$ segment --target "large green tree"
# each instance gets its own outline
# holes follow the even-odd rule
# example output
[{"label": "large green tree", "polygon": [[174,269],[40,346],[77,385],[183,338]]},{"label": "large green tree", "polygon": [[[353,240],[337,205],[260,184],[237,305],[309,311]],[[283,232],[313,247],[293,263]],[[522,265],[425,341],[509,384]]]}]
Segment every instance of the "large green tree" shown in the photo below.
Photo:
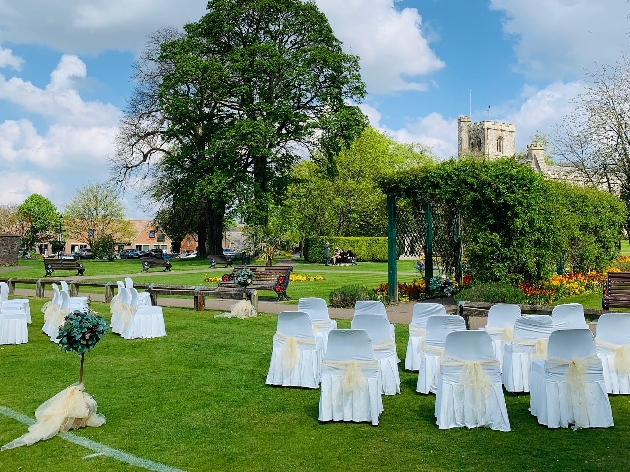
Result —
[{"label": "large green tree", "polygon": [[153,38],[138,68],[136,77],[148,83],[139,87],[121,128],[119,160],[120,168],[126,170],[144,166],[158,155],[159,176],[168,176],[169,185],[163,185],[159,197],[167,203],[195,202],[204,209],[198,233],[204,225],[209,252],[219,251],[225,214],[236,206],[249,223],[265,225],[268,220],[269,204],[282,201],[291,178],[291,166],[303,156],[315,152],[325,160],[332,158],[363,129],[367,120],[355,105],[366,93],[359,74],[358,58],[344,53],[327,20],[314,3],[297,0],[210,0],[207,14],[198,22],[186,25],[181,35],[166,31]]},{"label": "large green tree", "polygon": [[51,201],[39,194],[32,194],[17,209],[20,218],[23,222],[22,243],[25,248],[29,250],[39,241],[47,241],[53,239],[59,227],[59,215],[55,206]]},{"label": "large green tree", "polygon": [[118,242],[125,242],[133,238],[133,229],[131,223],[125,219],[124,206],[116,189],[106,183],[88,183],[76,191],[74,195],[65,207],[64,226],[71,237],[86,243],[92,248],[98,240],[104,238]]},{"label": "large green tree", "polygon": [[375,129],[368,127],[348,148],[341,151],[333,160],[334,166],[331,173],[329,168],[313,160],[306,160],[295,166],[293,172],[294,182],[289,188],[287,201],[279,210],[275,219],[283,221],[285,226],[291,221],[291,229],[285,231],[301,242],[306,237],[314,235],[341,236],[383,236],[387,234],[386,198],[377,181],[380,177],[389,173],[431,164],[433,157],[431,150],[419,144],[399,144]]}]

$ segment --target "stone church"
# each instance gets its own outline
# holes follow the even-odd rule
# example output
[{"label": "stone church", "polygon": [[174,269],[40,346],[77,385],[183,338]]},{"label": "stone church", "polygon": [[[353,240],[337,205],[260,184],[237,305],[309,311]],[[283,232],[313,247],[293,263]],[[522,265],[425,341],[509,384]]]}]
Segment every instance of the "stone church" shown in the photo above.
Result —
[{"label": "stone church", "polygon": [[[503,157],[512,157],[516,154],[515,141],[515,124],[486,120],[473,124],[470,117],[461,115],[458,119],[458,158],[468,154],[481,155],[488,159],[497,159]],[[565,181],[580,185],[586,185],[587,181],[573,167],[566,165],[551,165],[546,162],[543,144],[534,142],[527,146],[527,153],[524,161],[537,171],[554,180]]]}]

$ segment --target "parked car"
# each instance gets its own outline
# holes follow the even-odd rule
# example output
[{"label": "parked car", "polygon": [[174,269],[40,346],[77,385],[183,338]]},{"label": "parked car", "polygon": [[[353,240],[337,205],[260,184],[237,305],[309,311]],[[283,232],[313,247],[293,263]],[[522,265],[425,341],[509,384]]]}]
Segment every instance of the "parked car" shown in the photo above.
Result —
[{"label": "parked car", "polygon": [[163,258],[165,253],[164,252],[162,249],[155,248],[153,249],[148,250],[150,251],[145,252],[145,255],[151,257]]},{"label": "parked car", "polygon": [[197,256],[197,252],[195,251],[190,253],[184,254],[180,254],[180,258],[195,258]]},{"label": "parked car", "polygon": [[235,250],[231,248],[223,248],[223,255],[231,257],[233,259],[239,255],[239,253]]},{"label": "parked car", "polygon": [[95,257],[94,256],[91,249],[89,248],[85,248],[87,249],[81,249],[75,252],[75,255],[77,259],[92,259]]},{"label": "parked car", "polygon": [[123,259],[139,259],[141,255],[141,252],[137,249],[124,249],[120,254],[120,258]]}]

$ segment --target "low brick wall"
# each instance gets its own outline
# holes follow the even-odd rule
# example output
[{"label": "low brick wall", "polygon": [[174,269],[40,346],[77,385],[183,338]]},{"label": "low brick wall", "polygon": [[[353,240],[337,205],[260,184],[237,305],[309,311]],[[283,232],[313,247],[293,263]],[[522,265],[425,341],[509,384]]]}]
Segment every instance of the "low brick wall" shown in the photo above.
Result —
[{"label": "low brick wall", "polygon": [[5,265],[14,266],[18,264],[19,249],[20,243],[20,236],[11,234],[0,234],[0,266]]}]

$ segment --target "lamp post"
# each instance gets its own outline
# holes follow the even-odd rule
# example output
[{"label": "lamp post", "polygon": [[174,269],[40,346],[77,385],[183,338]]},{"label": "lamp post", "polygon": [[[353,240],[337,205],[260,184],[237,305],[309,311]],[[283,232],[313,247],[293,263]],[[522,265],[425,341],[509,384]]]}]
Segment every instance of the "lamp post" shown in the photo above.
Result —
[{"label": "lamp post", "polygon": [[62,232],[62,227],[63,215],[59,213],[59,228],[58,243],[59,241],[58,250],[59,248],[57,256],[60,258],[63,255],[64,249],[61,244],[63,239]]}]

